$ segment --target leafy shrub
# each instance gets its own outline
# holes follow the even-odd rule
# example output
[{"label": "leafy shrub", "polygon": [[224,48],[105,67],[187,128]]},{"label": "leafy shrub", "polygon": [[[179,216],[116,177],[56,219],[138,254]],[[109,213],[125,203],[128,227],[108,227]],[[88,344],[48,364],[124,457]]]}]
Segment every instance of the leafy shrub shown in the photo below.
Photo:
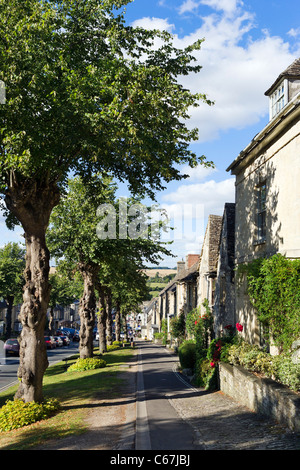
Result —
[{"label": "leafy shrub", "polygon": [[163,339],[163,332],[156,332],[158,333],[154,333],[154,338],[157,339]]},{"label": "leafy shrub", "polygon": [[178,339],[180,343],[181,342],[183,341],[185,333],[185,316],[183,311],[182,310],[177,318],[176,316],[171,319],[170,326],[170,331],[173,337]]},{"label": "leafy shrub", "polygon": [[191,340],[185,340],[181,345],[178,350],[178,353],[181,366],[185,369],[186,368],[194,369],[196,361],[196,345],[195,341]]},{"label": "leafy shrub", "polygon": [[280,355],[274,357],[273,360],[274,367],[273,371],[275,380],[276,380],[290,388],[292,390],[296,391],[300,391],[300,365],[293,363],[290,355]]},{"label": "leafy shrub", "polygon": [[50,399],[42,403],[30,402],[25,403],[21,400],[9,401],[9,399],[0,410],[0,432],[8,431],[29,425],[37,421],[48,418],[57,411],[61,407],[57,399]]},{"label": "leafy shrub", "polygon": [[256,309],[258,313],[258,318],[264,327],[264,333],[267,340],[271,339],[278,348],[282,351],[288,352],[293,342],[299,338],[300,334],[300,260],[291,260],[280,254],[277,254],[267,259],[261,258],[242,268],[246,271],[248,279],[248,292],[251,303]]},{"label": "leafy shrub", "polygon": [[113,345],[108,345],[107,347],[107,351],[113,351],[119,349],[119,346],[115,344],[111,344]]},{"label": "leafy shrub", "polygon": [[102,359],[96,358],[90,358],[80,359],[80,358],[68,368],[68,371],[79,371],[92,370],[106,367],[106,363],[107,362]]},{"label": "leafy shrub", "polygon": [[205,389],[210,391],[218,389],[218,381],[217,368],[215,364],[213,364],[211,360],[207,358],[202,358],[197,360],[195,370],[195,377],[194,381],[196,386],[200,387],[204,387]]},{"label": "leafy shrub", "polygon": [[243,341],[239,344],[234,344],[229,347],[227,358],[228,362],[234,365],[240,365],[250,371],[260,373],[279,382],[288,387],[292,390],[296,391],[300,391],[300,368],[299,364],[294,364],[290,354],[282,354],[277,356],[273,356],[268,353],[261,350],[258,346],[252,345]]},{"label": "leafy shrub", "polygon": [[113,341],[113,343],[111,343],[115,346],[120,347],[122,346],[122,342],[120,341]]}]

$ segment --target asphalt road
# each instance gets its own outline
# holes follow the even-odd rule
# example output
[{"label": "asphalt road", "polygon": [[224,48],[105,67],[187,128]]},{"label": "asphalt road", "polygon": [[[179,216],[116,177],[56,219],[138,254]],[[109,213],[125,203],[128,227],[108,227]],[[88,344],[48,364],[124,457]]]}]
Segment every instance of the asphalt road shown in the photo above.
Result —
[{"label": "asphalt road", "polygon": [[[19,365],[19,357],[12,357],[1,358],[0,363],[0,393],[16,383],[18,382],[17,376],[17,372]],[[47,350],[47,354],[49,363],[49,366],[66,358],[78,352],[78,342],[71,342],[69,346],[65,346],[61,347],[51,350]]]},{"label": "asphalt road", "polygon": [[178,414],[175,409],[171,404],[170,400],[174,401],[178,398],[195,396],[199,392],[194,389],[176,373],[176,365],[178,361],[178,357],[169,352],[168,349],[159,347],[151,343],[143,342],[138,342],[138,366],[137,389],[137,415],[136,450],[203,450],[193,429]]}]

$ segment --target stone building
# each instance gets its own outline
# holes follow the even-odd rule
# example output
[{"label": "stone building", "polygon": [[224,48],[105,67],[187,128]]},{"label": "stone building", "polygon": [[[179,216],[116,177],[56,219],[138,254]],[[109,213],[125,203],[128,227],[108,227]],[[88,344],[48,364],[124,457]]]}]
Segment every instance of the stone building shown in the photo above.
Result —
[{"label": "stone building", "polygon": [[215,289],[213,313],[214,315],[214,331],[217,338],[226,325],[235,325],[235,299],[234,278],[235,256],[235,203],[226,203],[224,209],[219,247],[219,250],[217,264],[217,271]]},{"label": "stone building", "polygon": [[181,261],[177,263],[177,274],[158,295],[158,308],[160,319],[160,326],[163,319],[167,320],[168,330],[169,332],[170,322],[171,318],[179,315],[182,310],[186,314],[195,307],[197,306],[197,282],[199,267],[199,255],[192,255],[188,254],[185,261]]},{"label": "stone building", "polygon": [[[257,134],[249,144],[230,165],[227,170],[236,177],[235,249],[235,260],[237,268],[259,257],[270,257],[276,253],[280,253],[292,259],[300,257],[300,121],[300,59],[297,59],[284,71],[277,78],[265,94],[269,98],[270,120],[261,132]],[[246,340],[252,343],[261,344],[260,326],[255,313],[250,304],[246,292],[246,280],[237,275],[236,282],[236,320],[244,326],[243,333]]]},{"label": "stone building", "polygon": [[217,263],[219,251],[219,244],[222,225],[222,216],[213,215],[209,215],[200,257],[199,268],[199,272],[197,292],[197,305],[200,309],[201,314],[206,313],[202,303],[207,299],[209,308],[213,308],[214,302],[215,285],[217,273]]}]

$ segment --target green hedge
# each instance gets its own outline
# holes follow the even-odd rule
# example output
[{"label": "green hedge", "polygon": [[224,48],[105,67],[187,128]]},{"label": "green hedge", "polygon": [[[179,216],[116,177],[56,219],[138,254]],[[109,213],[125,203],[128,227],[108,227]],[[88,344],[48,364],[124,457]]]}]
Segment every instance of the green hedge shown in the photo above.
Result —
[{"label": "green hedge", "polygon": [[106,363],[107,362],[102,359],[96,358],[88,358],[82,359],[78,358],[77,361],[68,368],[68,371],[79,371],[92,370],[106,367]]},{"label": "green hedge", "polygon": [[196,362],[196,345],[195,341],[191,340],[185,340],[180,346],[178,350],[178,353],[181,366],[184,369],[189,368],[194,370]]},{"label": "green hedge", "polygon": [[60,409],[60,404],[58,400],[54,399],[50,399],[42,403],[30,402],[25,403],[21,400],[7,401],[5,405],[0,410],[0,432],[4,432],[26,426],[38,421],[48,418],[58,410]]},{"label": "green hedge", "polygon": [[229,347],[227,353],[227,357],[222,358],[233,365],[240,365],[250,371],[260,373],[267,377],[277,381],[288,387],[294,391],[300,391],[300,364],[293,363],[292,358],[290,354],[284,354],[273,356],[262,350],[257,346],[251,345],[243,341],[239,344],[234,344]]}]

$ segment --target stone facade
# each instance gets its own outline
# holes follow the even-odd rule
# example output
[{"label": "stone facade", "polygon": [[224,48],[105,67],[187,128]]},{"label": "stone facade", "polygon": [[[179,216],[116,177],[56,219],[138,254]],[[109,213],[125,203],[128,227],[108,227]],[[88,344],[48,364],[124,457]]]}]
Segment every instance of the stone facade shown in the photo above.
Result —
[{"label": "stone facade", "polygon": [[208,222],[202,247],[200,258],[198,285],[198,299],[197,304],[199,307],[202,314],[206,313],[203,304],[204,300],[207,299],[210,308],[212,308],[214,304],[214,300],[215,284],[217,272],[217,265],[219,250],[219,246],[222,224],[222,216],[213,215],[209,215]]},{"label": "stone facade", "polygon": [[[278,252],[292,259],[300,258],[300,163],[299,159],[300,151],[300,83],[297,79],[300,74],[300,60],[296,60],[285,72],[283,72],[266,93],[271,98],[275,89],[279,84],[284,82],[287,95],[287,101],[283,108],[273,117],[267,125],[240,154],[228,168],[236,178],[235,251],[235,259],[237,267],[260,257],[269,257]],[[246,281],[240,276],[236,283],[236,320],[244,325],[244,338],[251,343],[261,344],[260,327],[255,312],[251,306],[246,293]]]},{"label": "stone facade", "polygon": [[261,378],[247,371],[239,366],[234,366],[224,363],[220,363],[219,368],[219,372],[220,390],[224,393],[251,410],[260,414],[267,416],[288,427],[293,431],[300,432],[300,400],[298,395],[282,385],[277,383],[270,379]]},{"label": "stone facade", "polygon": [[222,223],[222,227],[220,239],[218,260],[213,311],[214,317],[214,331],[216,337],[220,336],[224,327],[230,324],[235,325],[235,286],[234,282],[235,252],[235,203],[226,203],[225,205]]}]

